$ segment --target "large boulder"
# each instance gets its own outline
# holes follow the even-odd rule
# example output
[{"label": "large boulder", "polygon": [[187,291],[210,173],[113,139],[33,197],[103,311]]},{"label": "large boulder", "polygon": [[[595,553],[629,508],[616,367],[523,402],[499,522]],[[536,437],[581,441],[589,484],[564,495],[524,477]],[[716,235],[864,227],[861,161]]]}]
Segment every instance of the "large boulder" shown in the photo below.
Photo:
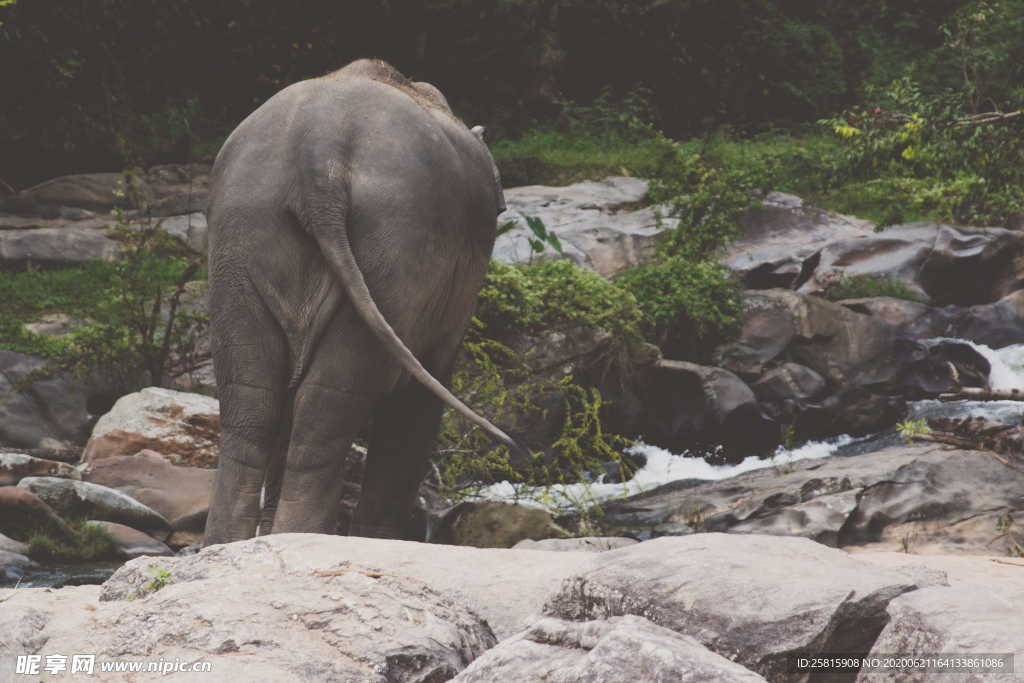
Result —
[{"label": "large boulder", "polygon": [[541,681],[607,683],[625,681],[666,682],[757,682],[765,679],[740,665],[710,651],[692,637],[681,635],[638,616],[624,616],[603,620],[578,623],[549,618],[540,620],[524,632],[503,641],[480,657],[452,680],[456,683],[491,683],[495,681],[537,682]]},{"label": "large boulder", "polygon": [[997,349],[1024,342],[1024,290],[1018,290],[991,304],[982,304],[961,309],[952,314],[949,336],[965,339]]},{"label": "large boulder", "polygon": [[0,486],[0,533],[17,541],[27,541],[35,531],[43,531],[52,536],[66,540],[75,537],[74,532],[60,516],[41,498],[29,490],[16,486]]},{"label": "large boulder", "polygon": [[660,219],[655,208],[638,206],[645,198],[648,185],[641,179],[626,177],[610,177],[600,181],[586,181],[563,187],[527,186],[505,189],[505,198],[508,210],[499,216],[499,225],[511,223],[512,228],[497,238],[493,258],[506,263],[528,263],[535,260],[560,257],[549,245],[540,253],[534,253],[528,241],[533,235],[526,222],[526,216],[540,218],[549,232],[553,232],[561,242],[564,256],[580,266],[591,269],[606,277],[613,277],[628,269],[652,261],[663,232],[676,224],[672,219]]},{"label": "large boulder", "polygon": [[165,456],[171,463],[210,468],[215,467],[219,450],[219,402],[211,397],[156,387],[149,387],[138,392],[121,397],[110,411],[96,423],[83,455],[83,461],[92,462],[105,457],[134,455],[143,450],[149,450]]},{"label": "large boulder", "polygon": [[[949,585],[928,586],[901,596],[890,602],[887,608],[889,619],[870,652],[873,657],[899,653],[901,657],[926,657],[937,653],[1000,654],[1017,655],[1017,667],[1024,647],[1024,562],[1018,559],[975,557],[920,556],[903,553],[864,552],[856,554],[856,558],[877,566],[891,568],[907,568],[924,564],[947,575]],[[977,665],[956,673],[938,668],[909,670],[882,675],[864,672],[857,679],[858,683],[877,681],[904,681],[922,683],[937,680],[961,682],[1018,680],[1021,672],[1009,673],[1005,658],[1002,664],[986,668]]]},{"label": "large boulder", "polygon": [[170,525],[161,514],[116,490],[88,482],[48,477],[25,477],[17,486],[35,494],[63,516],[85,518],[122,523],[137,529],[148,530],[168,530]]},{"label": "large boulder", "polygon": [[740,377],[726,369],[681,361],[661,360],[643,370],[638,390],[645,409],[638,417],[638,423],[630,429],[631,433],[643,434],[646,441],[677,452],[698,446],[723,445],[726,455],[731,459],[741,458],[751,453],[770,450],[780,441],[779,425],[763,416],[754,393]]},{"label": "large boulder", "polygon": [[73,223],[62,227],[27,230],[0,230],[0,262],[6,268],[22,268],[29,265],[45,267],[79,265],[98,260],[113,261],[121,254],[121,246],[101,229],[76,227]]},{"label": "large boulder", "polygon": [[45,379],[38,379],[21,386],[25,376],[46,366],[47,362],[43,359],[7,350],[0,350],[0,442],[8,446],[23,448],[62,449],[85,443],[95,417],[90,411],[107,392],[100,382],[76,378],[67,373],[60,373]]},{"label": "large boulder", "polygon": [[666,484],[640,494],[604,503],[595,523],[601,533],[644,538],[708,531],[803,536],[830,546],[963,554],[1007,553],[1013,551],[1013,536],[999,533],[1009,520],[1024,518],[1024,505],[1019,492],[1024,489],[1024,473],[1007,466],[991,454],[979,451],[943,450],[932,445],[919,444],[892,447],[864,455],[801,460],[778,467],[763,468],[718,481],[683,480]]},{"label": "large boulder", "polygon": [[920,575],[878,568],[806,539],[751,535],[699,534],[684,537],[659,539],[594,556],[588,565],[566,580],[545,606],[545,615],[579,622],[628,615],[642,616],[660,626],[697,640],[710,650],[774,681],[785,678],[793,656],[813,656],[825,653],[867,654],[885,625],[889,602],[923,585]]},{"label": "large boulder", "polygon": [[720,262],[736,274],[745,289],[790,288],[796,283],[802,271],[804,261],[830,242],[838,240],[864,237],[873,234],[875,226],[868,221],[805,205],[799,197],[779,192],[770,192],[760,205],[748,212],[741,220],[741,235],[726,246]]},{"label": "large boulder", "polygon": [[[969,553],[984,554],[1013,552],[1014,547],[1012,520],[1024,513],[1024,472],[1006,464],[992,453],[982,451],[934,449],[904,463],[884,478],[864,486],[842,530],[841,541],[844,545],[868,545],[876,549],[932,553]],[[1000,527],[1011,523],[1011,535],[1000,534]]]},{"label": "large boulder", "polygon": [[0,452],[0,486],[16,485],[23,478],[33,476],[61,477],[75,479],[80,479],[81,477],[77,470],[68,464],[56,461],[39,458],[20,453]]},{"label": "large boulder", "polygon": [[993,302],[1024,286],[1024,234],[1000,228],[969,228],[930,223],[913,223],[891,227],[876,235],[830,242],[805,263],[803,277],[795,284],[803,293],[817,293],[827,290],[843,277],[874,277],[898,281],[910,291],[937,305],[973,305]]},{"label": "large boulder", "polygon": [[215,471],[210,469],[172,465],[162,454],[147,449],[130,456],[111,456],[97,459],[88,463],[82,471],[82,480],[119,491],[155,510],[168,519],[173,530],[202,532],[211,498]]},{"label": "large boulder", "polygon": [[[196,555],[177,558],[139,558],[122,567],[103,587],[82,587],[63,600],[41,600],[38,589],[17,590],[5,603],[0,619],[0,667],[13,666],[14,655],[84,652],[97,654],[97,663],[110,660],[208,661],[216,676],[253,682],[351,680],[427,682],[449,680],[497,641],[487,623],[463,603],[450,599],[416,578],[369,564],[348,562],[346,553],[310,558],[287,552],[262,539],[248,542],[208,548]],[[104,674],[109,681],[138,680],[137,674]],[[66,603],[75,601],[78,607],[69,613]]]},{"label": "large boulder", "polygon": [[853,311],[873,317],[895,328],[904,335],[914,339],[945,336],[951,336],[951,321],[953,314],[950,310],[934,307],[921,302],[891,297],[868,297],[870,298],[848,299],[837,302]]}]

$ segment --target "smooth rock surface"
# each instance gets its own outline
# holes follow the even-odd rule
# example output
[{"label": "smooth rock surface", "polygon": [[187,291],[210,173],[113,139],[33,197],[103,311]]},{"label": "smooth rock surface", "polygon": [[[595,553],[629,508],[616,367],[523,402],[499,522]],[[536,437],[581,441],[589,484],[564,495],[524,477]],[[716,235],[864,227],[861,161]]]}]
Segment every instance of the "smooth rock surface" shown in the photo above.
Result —
[{"label": "smooth rock surface", "polygon": [[505,189],[505,198],[508,210],[497,218],[499,226],[511,222],[515,227],[498,237],[492,254],[496,260],[507,263],[526,263],[560,257],[549,245],[539,255],[533,252],[528,242],[533,233],[527,226],[525,216],[540,218],[549,232],[553,232],[560,239],[564,256],[578,265],[593,270],[606,277],[613,277],[627,269],[653,260],[661,234],[676,223],[670,219],[663,220],[661,226],[654,207],[636,208],[647,194],[647,181],[629,177],[609,177],[599,181],[586,181],[563,187],[525,186]]},{"label": "smooth rock surface", "polygon": [[96,459],[86,465],[82,473],[83,480],[117,490],[157,511],[167,519],[174,530],[203,531],[212,493],[215,470],[173,465],[160,454],[147,449],[130,456],[113,456]]},{"label": "smooth rock surface", "polygon": [[497,681],[568,683],[620,683],[624,681],[651,683],[756,682],[766,679],[737,664],[710,651],[693,638],[660,627],[641,617],[623,616],[600,621],[570,622],[548,618],[540,620],[524,632],[503,641],[480,657],[452,680],[456,683],[491,683]]},{"label": "smooth rock surface", "polygon": [[693,637],[709,649],[772,680],[783,678],[791,655],[813,655],[824,652],[868,653],[886,621],[886,608],[892,599],[919,587],[921,576],[873,566],[806,539],[720,534],[699,534],[685,537],[662,538],[591,557],[590,564],[565,580],[545,606],[545,615],[579,622],[634,614],[675,632]]},{"label": "smooth rock surface", "polygon": [[215,466],[219,449],[219,402],[211,397],[155,387],[149,387],[138,392],[121,397],[110,411],[96,423],[83,455],[83,463],[111,456],[131,456],[145,449],[164,455],[172,464],[187,465],[210,468]]},{"label": "smooth rock surface", "polygon": [[117,555],[122,558],[129,559],[144,556],[171,556],[173,552],[167,545],[143,532],[125,525],[108,521],[90,520],[86,524],[100,529],[109,535],[113,541]]},{"label": "smooth rock surface", "polygon": [[32,492],[62,515],[70,517],[84,517],[92,519],[122,523],[141,530],[168,530],[170,524],[161,514],[119,491],[93,483],[48,477],[26,477],[19,482],[18,487]]},{"label": "smooth rock surface", "polygon": [[805,205],[799,197],[779,192],[770,192],[759,207],[747,213],[741,222],[741,235],[726,246],[720,262],[735,273],[746,289],[788,288],[795,284],[801,273],[804,261],[831,241],[872,236],[875,225],[868,221]]},{"label": "smooth rock surface", "polygon": [[955,304],[974,305],[993,302],[1024,286],[1024,234],[1000,228],[970,228],[922,222],[893,226],[875,235],[829,242],[805,267],[806,278],[798,283],[799,291],[806,293],[822,292],[844,277],[863,277],[886,278],[898,281],[910,291],[937,305]]},{"label": "smooth rock surface", "polygon": [[[214,678],[256,682],[350,680],[430,682],[448,680],[497,641],[485,622],[465,605],[444,596],[419,580],[347,561],[344,556],[305,558],[282,552],[266,541],[258,540],[226,546],[215,546],[193,556],[177,558],[142,558],[129,562],[98,590],[77,590],[65,600],[50,600],[38,589],[14,590],[0,612],[0,667],[6,672],[16,654],[94,652],[99,660],[201,660],[211,662]],[[139,680],[135,674],[109,674],[108,681]],[[204,675],[190,675],[178,680],[199,680]]]}]

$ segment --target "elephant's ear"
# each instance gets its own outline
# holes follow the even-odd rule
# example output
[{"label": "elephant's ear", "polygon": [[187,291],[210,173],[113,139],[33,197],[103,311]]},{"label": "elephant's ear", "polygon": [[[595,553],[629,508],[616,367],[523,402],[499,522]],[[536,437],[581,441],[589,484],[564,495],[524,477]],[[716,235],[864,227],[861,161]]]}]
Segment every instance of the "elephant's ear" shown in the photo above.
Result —
[{"label": "elephant's ear", "polygon": [[484,138],[485,128],[480,125],[476,125],[470,129],[473,134],[482,142],[484,142]]}]

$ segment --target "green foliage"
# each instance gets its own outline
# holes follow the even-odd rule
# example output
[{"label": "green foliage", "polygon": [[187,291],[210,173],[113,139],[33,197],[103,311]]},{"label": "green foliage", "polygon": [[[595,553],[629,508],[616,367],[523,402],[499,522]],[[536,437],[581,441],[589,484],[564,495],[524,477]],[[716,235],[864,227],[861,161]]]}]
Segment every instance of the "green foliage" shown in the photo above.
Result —
[{"label": "green foliage", "polygon": [[69,539],[62,539],[41,530],[31,534],[27,542],[29,556],[39,561],[49,562],[88,561],[112,556],[114,552],[114,543],[109,534],[102,528],[89,524],[83,519],[73,519],[67,521],[75,536]]},{"label": "green foliage", "polygon": [[918,302],[924,302],[925,298],[920,294],[911,290],[900,281],[885,277],[858,276],[843,278],[833,285],[829,287],[825,293],[826,298],[833,301],[848,299],[879,297],[889,297]]},{"label": "green foliage", "polygon": [[156,592],[170,584],[171,573],[165,569],[150,565],[148,568],[149,575],[153,576],[152,580],[143,586],[140,590],[138,597],[151,593]]},{"label": "green foliage", "polygon": [[[543,253],[547,247],[551,247],[557,254],[562,255],[563,251],[560,241],[556,233],[547,229],[546,225],[541,218],[534,216],[524,216],[532,235],[527,237],[531,250],[531,255]],[[515,222],[510,221],[498,226],[497,235],[501,236],[515,227]]]},{"label": "green foliage", "polygon": [[595,273],[577,267],[567,260],[551,260],[537,264],[512,266],[492,261],[479,297],[477,316],[491,335],[501,335],[504,330],[536,331],[584,326],[607,329],[615,339],[627,343],[639,337],[640,311],[636,299],[628,292],[605,280]]},{"label": "green foliage", "polygon": [[464,344],[463,353],[452,380],[452,390],[491,420],[500,424],[532,425],[545,416],[545,406],[555,401],[562,403],[565,415],[560,432],[547,449],[533,452],[529,460],[512,462],[505,446],[494,447],[492,439],[452,411],[446,411],[439,437],[441,446],[434,460],[434,482],[443,498],[458,501],[476,495],[484,486],[506,480],[518,491],[548,489],[553,485],[585,482],[592,479],[593,473],[611,465],[628,477],[631,466],[620,454],[630,441],[603,429],[600,416],[604,401],[596,389],[587,389],[576,384],[571,376],[556,378],[538,378],[515,352],[497,341],[480,336],[477,330]]},{"label": "green foliage", "polygon": [[685,348],[674,348],[674,356],[700,358],[719,343],[723,342],[736,330],[741,304],[741,290],[726,268],[710,261],[688,260],[679,256],[671,256],[653,264],[632,269],[624,273],[616,280],[616,284],[634,295],[643,313],[643,327],[646,337],[663,346],[669,339],[685,342]]},{"label": "green foliage", "polygon": [[913,420],[909,419],[899,422],[896,426],[897,433],[908,443],[912,443],[915,437],[927,435],[931,430],[924,418]]},{"label": "green foliage", "polygon": [[[112,232],[123,244],[123,256],[116,263],[94,263],[79,267],[54,270],[29,269],[21,273],[0,273],[0,347],[50,358],[49,365],[23,378],[26,382],[64,370],[83,376],[102,370],[117,391],[130,392],[147,385],[161,385],[171,374],[188,369],[193,363],[195,350],[206,324],[206,313],[186,305],[187,284],[202,276],[201,262],[186,247],[160,229],[159,222],[142,216],[129,219],[123,211],[115,210],[117,223]],[[87,320],[86,324],[60,337],[47,337],[28,332],[23,324],[44,314],[59,311]]]}]

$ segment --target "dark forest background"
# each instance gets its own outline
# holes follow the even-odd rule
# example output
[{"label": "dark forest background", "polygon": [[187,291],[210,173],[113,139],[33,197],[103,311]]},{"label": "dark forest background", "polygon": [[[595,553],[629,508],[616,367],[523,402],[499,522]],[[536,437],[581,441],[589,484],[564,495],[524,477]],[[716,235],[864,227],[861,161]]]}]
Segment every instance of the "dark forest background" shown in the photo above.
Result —
[{"label": "dark forest background", "polygon": [[[927,90],[962,89],[971,69],[981,69],[991,93],[976,93],[980,110],[1004,107],[1020,83],[1024,54],[1021,2],[945,0],[440,0],[359,0],[287,3],[264,0],[6,0],[0,3],[0,93],[0,178],[16,189],[62,173],[119,169],[131,163],[156,163],[212,155],[225,134],[262,101],[290,82],[327,72],[364,55],[383,58],[411,77],[438,84],[466,122],[487,124],[493,138],[512,138],[558,119],[567,101],[587,102],[602,94],[643,93],[649,120],[677,140],[727,126],[741,134],[797,126],[846,109],[863,100],[866,89],[911,72]],[[948,33],[964,20],[971,45],[959,44]],[[997,12],[995,19],[971,24],[971,12]],[[966,64],[963,49],[974,50]]]}]

